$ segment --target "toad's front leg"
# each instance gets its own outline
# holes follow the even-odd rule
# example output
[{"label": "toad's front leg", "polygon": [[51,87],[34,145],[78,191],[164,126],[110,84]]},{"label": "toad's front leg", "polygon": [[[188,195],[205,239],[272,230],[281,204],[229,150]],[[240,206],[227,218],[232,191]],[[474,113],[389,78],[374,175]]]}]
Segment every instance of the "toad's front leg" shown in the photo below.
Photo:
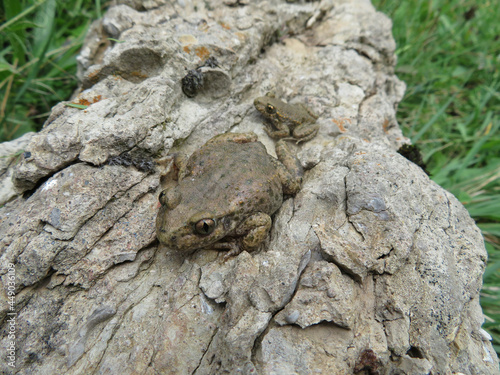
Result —
[{"label": "toad's front leg", "polygon": [[239,246],[234,242],[223,242],[215,244],[214,247],[218,249],[225,249],[229,251],[224,255],[224,259],[227,259],[238,254],[243,251],[254,251],[259,245],[263,243],[267,236],[271,227],[272,223],[271,217],[265,213],[260,212],[250,216],[244,220],[238,228],[236,228],[234,235],[240,237],[239,242]]},{"label": "toad's front leg", "polygon": [[251,251],[257,248],[261,244],[263,243],[267,236],[271,227],[272,223],[271,217],[267,214],[262,212],[257,213],[252,215],[245,219],[242,223],[236,230],[236,236],[243,236],[241,244],[242,250],[246,250]]},{"label": "toad's front leg", "polygon": [[[284,138],[289,136],[290,134],[290,129],[288,125],[281,121],[275,119],[271,119],[269,120],[272,124],[273,125],[264,127],[264,129],[266,132],[271,138],[278,139]],[[273,128],[277,130],[270,129],[270,128],[275,127]]]},{"label": "toad's front leg", "polygon": [[293,139],[295,139],[297,143],[304,142],[309,140],[315,137],[318,132],[319,128],[319,125],[315,124],[302,124],[295,128],[293,132]]}]

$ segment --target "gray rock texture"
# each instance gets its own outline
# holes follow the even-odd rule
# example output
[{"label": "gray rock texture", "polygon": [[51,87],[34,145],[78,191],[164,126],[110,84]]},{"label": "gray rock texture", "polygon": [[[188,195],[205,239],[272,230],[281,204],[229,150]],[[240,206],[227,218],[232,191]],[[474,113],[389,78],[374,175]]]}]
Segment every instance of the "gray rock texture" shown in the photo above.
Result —
[{"label": "gray rock texture", "polygon": [[[0,212],[1,305],[1,348],[8,348],[14,340],[15,368],[0,360],[1,373],[38,374],[498,374],[498,359],[482,327],[483,318],[478,299],[487,256],[480,232],[457,199],[431,181],[421,169],[395,152],[405,140],[394,117],[405,88],[393,73],[395,44],[391,34],[391,21],[365,0],[281,1],[255,1],[227,4],[223,1],[156,0],[115,5],[92,28],[79,58],[81,91],[71,102],[89,104],[85,111],[58,103],[41,132],[30,136],[29,143],[16,148],[26,151],[2,170],[12,174],[12,184]],[[306,170],[302,190],[293,198],[288,198],[273,219],[272,232],[262,249],[223,260],[224,253],[205,249],[187,255],[160,246],[154,234],[159,192],[171,179],[173,153],[190,153],[215,135],[229,131],[256,133],[272,154],[274,142],[264,132],[262,116],[253,108],[253,99],[270,91],[290,103],[303,103],[319,115],[319,136],[293,147]],[[189,81],[196,95],[190,98],[184,94],[181,80],[192,71],[201,73],[203,82]],[[202,66],[209,56],[217,58],[218,66]],[[9,338],[11,317],[15,317],[15,339]],[[8,290],[16,292],[11,311]],[[15,285],[7,284],[15,271]]]},{"label": "gray rock texture", "polygon": [[14,167],[23,156],[24,150],[29,143],[34,133],[30,132],[25,134],[21,137],[9,142],[0,143],[0,205],[2,205],[18,195],[14,187],[12,179],[12,175],[14,171]]}]

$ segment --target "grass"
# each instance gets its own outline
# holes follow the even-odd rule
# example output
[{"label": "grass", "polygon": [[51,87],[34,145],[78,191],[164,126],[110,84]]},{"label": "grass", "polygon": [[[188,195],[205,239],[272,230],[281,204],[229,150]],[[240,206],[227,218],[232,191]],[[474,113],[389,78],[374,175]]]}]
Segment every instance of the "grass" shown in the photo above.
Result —
[{"label": "grass", "polygon": [[0,53],[0,142],[14,139],[27,132],[39,130],[48,116],[51,107],[60,101],[68,99],[77,86],[76,71],[76,57],[91,21],[99,16],[100,2],[95,3],[81,0],[58,1],[54,0],[0,0],[0,42],[2,46]]},{"label": "grass", "polygon": [[[393,19],[398,59],[396,74],[409,85],[398,111],[398,119],[406,136],[420,146],[433,179],[460,199],[482,230],[489,255],[489,263],[485,273],[481,302],[486,318],[485,329],[493,336],[495,349],[500,352],[500,138],[500,72],[500,10],[493,1],[447,0],[421,1],[374,0],[374,5]],[[0,40],[2,47],[0,54],[0,142],[13,139],[26,132],[40,129],[54,104],[62,100],[67,100],[77,85],[76,75],[76,58],[91,20],[100,17],[101,1],[90,2],[81,0],[58,1],[54,0],[4,0],[0,5]]]},{"label": "grass", "polygon": [[393,21],[393,32],[398,48],[396,52],[398,59],[396,74],[409,85],[406,94],[398,109],[398,120],[405,135],[421,148],[432,179],[452,193],[463,203],[482,231],[489,256],[489,262],[483,278],[484,285],[481,295],[481,302],[486,320],[483,326],[492,336],[495,350],[500,353],[500,106],[500,9],[493,1],[446,0],[413,0],[405,2],[390,0],[373,0],[375,7],[389,16]]}]

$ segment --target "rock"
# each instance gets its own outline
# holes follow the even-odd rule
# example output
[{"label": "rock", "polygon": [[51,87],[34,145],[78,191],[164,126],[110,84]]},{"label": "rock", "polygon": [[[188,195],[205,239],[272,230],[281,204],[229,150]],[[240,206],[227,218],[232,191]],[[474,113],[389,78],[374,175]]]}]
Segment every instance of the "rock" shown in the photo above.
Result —
[{"label": "rock", "polygon": [[[1,295],[2,347],[11,348],[9,333],[15,328],[15,368],[5,361],[0,364],[2,373],[245,374],[373,373],[386,374],[498,374],[498,358],[481,326],[483,319],[478,296],[487,256],[479,230],[457,199],[431,181],[423,170],[396,152],[406,142],[397,124],[394,111],[406,88],[393,73],[395,59],[390,20],[365,1],[326,0],[313,2],[258,1],[227,5],[222,1],[131,1],[113,7],[92,26],[79,58],[81,90],[71,101],[89,106],[84,110],[57,104],[41,132],[29,136],[10,155],[22,149],[25,153],[3,166],[4,176],[12,176],[12,185],[0,210],[0,274],[5,287]],[[218,133],[254,131],[273,154],[273,140],[268,138],[252,100],[270,91],[290,103],[303,103],[319,116],[320,133],[312,140],[292,146],[306,170],[302,190],[293,198],[288,198],[274,216],[271,234],[263,247],[252,253],[244,252],[225,261],[221,252],[203,249],[186,255],[158,245],[155,228],[159,192],[172,181],[172,154],[192,152]],[[192,83],[197,95],[189,97],[183,92],[182,78],[197,68],[203,79]],[[203,66],[209,57],[217,58],[218,65]]]},{"label": "rock", "polygon": [[29,154],[24,154],[24,149],[29,143],[32,137],[36,133],[30,132],[14,140],[9,142],[0,143],[0,205],[4,204],[17,195],[12,182],[13,167],[20,158],[27,156],[29,157]]}]

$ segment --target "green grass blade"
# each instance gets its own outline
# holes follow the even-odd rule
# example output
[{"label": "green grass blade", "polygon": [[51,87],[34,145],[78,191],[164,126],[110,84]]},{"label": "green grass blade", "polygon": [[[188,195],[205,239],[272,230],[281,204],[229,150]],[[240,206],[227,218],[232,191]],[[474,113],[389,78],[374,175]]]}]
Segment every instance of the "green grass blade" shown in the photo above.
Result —
[{"label": "green grass blade", "polygon": [[[25,62],[25,50],[24,46],[25,42],[25,29],[7,29],[6,32],[7,37],[9,40],[13,51],[14,57],[18,64],[23,65]],[[7,19],[14,19],[22,12],[21,1],[14,1],[4,0],[3,2],[5,11],[5,15]],[[4,28],[2,24],[0,27],[0,31]],[[15,23],[11,23],[12,26]]]},{"label": "green grass blade", "polygon": [[500,223],[478,223],[479,228],[481,229],[484,234],[489,235],[493,235],[499,237],[500,237]]},{"label": "green grass blade", "polygon": [[[459,166],[460,170],[466,168],[470,166],[476,156],[483,146],[496,132],[498,128],[498,122],[494,126],[493,131],[491,131],[487,134],[483,136],[478,140],[475,143],[472,147],[468,152],[463,160]],[[486,116],[483,123],[483,128],[491,124],[492,114],[491,112],[487,112]]]},{"label": "green grass blade", "polygon": [[479,202],[473,202],[466,205],[466,207],[472,217],[477,217],[500,221],[500,195],[492,196],[483,197],[484,200]]},{"label": "green grass blade", "polygon": [[45,54],[48,49],[54,33],[54,28],[56,4],[56,0],[46,0],[43,5],[38,8],[35,18],[35,23],[40,26],[37,31],[34,35],[33,44],[33,55],[38,58],[43,60]]},{"label": "green grass blade", "polygon": [[417,142],[427,131],[444,113],[449,106],[455,99],[455,95],[454,95],[450,98],[449,98],[447,102],[443,105],[441,107],[434,115],[419,131],[415,136],[411,137],[413,143]]},{"label": "green grass blade", "polygon": [[6,10],[6,19],[8,20],[4,24],[0,25],[0,32],[9,27],[15,23],[19,20],[36,10],[36,8],[43,4],[47,0],[37,0],[34,4],[23,11],[15,14],[10,17],[7,12],[7,8],[11,6],[20,6],[22,2],[14,0],[4,0],[3,3]]}]

